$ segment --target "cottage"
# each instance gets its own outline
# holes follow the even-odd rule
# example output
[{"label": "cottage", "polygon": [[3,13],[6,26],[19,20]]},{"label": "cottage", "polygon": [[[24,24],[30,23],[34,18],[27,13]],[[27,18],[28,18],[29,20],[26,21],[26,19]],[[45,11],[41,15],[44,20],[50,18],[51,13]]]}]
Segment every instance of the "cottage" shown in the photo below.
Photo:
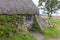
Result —
[{"label": "cottage", "polygon": [[24,17],[25,27],[29,28],[28,27],[32,24],[34,14],[35,15],[39,15],[39,10],[33,2],[32,0],[0,0],[0,14],[5,15],[13,15],[11,14],[22,15]]}]

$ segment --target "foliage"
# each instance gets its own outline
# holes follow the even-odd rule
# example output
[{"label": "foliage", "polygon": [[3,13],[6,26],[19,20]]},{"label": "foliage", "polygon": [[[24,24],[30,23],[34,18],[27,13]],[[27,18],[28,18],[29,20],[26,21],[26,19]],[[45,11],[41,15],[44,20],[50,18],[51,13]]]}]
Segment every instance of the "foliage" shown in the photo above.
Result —
[{"label": "foliage", "polygon": [[15,20],[17,16],[13,15],[14,16],[10,15],[0,15],[0,22],[11,22],[15,21]]},{"label": "foliage", "polygon": [[13,27],[12,24],[13,22],[17,22],[16,21],[17,16],[15,15],[0,15],[0,38],[9,37],[10,37],[11,34],[11,36],[17,32],[17,28]]},{"label": "foliage", "polygon": [[42,32],[41,31],[40,27],[36,20],[36,17],[34,15],[34,19],[33,24],[31,30],[38,32]]},{"label": "foliage", "polygon": [[20,23],[22,25],[24,23],[23,18],[22,16],[14,15],[0,15],[0,23],[1,25],[7,23],[11,24],[10,23],[12,24],[13,23]]},{"label": "foliage", "polygon": [[[18,30],[15,26],[17,25],[15,23],[19,24],[20,23],[22,25],[24,21],[22,16],[18,15],[0,15],[0,40],[36,40],[32,35],[28,34],[27,33],[25,30],[23,30],[19,32],[18,31]],[[14,25],[14,26],[13,27],[13,25]]]},{"label": "foliage", "polygon": [[45,3],[44,8],[43,10],[48,12],[45,13],[47,13],[49,18],[51,18],[52,14],[55,13],[56,13],[56,11],[60,9],[60,1],[56,0],[39,0],[39,6],[41,6],[43,2]]},{"label": "foliage", "polygon": [[[0,38],[5,37],[10,37],[11,36],[16,33],[17,31],[17,29],[8,24],[3,24],[5,25],[0,26]],[[11,34],[12,34],[12,35],[11,35]]]}]

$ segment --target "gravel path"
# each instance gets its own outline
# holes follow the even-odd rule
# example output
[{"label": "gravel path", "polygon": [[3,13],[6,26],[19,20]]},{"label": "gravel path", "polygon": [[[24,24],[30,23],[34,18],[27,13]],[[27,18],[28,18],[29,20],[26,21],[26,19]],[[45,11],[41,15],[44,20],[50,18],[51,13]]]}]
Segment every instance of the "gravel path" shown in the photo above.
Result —
[{"label": "gravel path", "polygon": [[36,40],[44,40],[44,38],[41,34],[40,36],[40,33],[33,32],[29,32],[36,38],[38,39]]}]

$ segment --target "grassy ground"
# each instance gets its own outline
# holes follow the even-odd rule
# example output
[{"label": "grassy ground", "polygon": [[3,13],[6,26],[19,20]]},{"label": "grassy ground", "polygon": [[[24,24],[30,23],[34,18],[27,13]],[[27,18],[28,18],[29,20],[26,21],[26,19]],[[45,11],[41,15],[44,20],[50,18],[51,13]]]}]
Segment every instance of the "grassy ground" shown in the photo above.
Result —
[{"label": "grassy ground", "polygon": [[[18,25],[17,24],[19,24],[22,25],[23,23],[23,17],[22,16],[14,15],[9,16],[11,15],[0,15],[0,40],[36,40],[31,34],[27,33],[29,31],[25,31],[25,30],[20,28],[20,32],[18,29]],[[18,23],[16,24],[14,23]],[[20,25],[19,27],[21,27]]]},{"label": "grassy ground", "polygon": [[27,34],[25,35],[21,33],[23,32],[19,33],[15,35],[12,37],[7,38],[6,40],[36,40],[31,34]]},{"label": "grassy ground", "polygon": [[5,38],[7,37],[1,38],[0,39],[1,40],[38,40],[35,38],[30,34],[25,34],[22,32],[18,33],[16,33],[16,34],[10,37]]},{"label": "grassy ground", "polygon": [[[45,29],[41,31],[38,24],[34,18],[34,25],[33,23],[32,28],[34,31],[41,32],[41,34],[43,34],[45,38],[45,40],[49,40],[51,38],[60,38],[60,18],[58,17],[53,17],[50,19],[46,19],[48,20],[54,25],[52,27],[48,27]],[[47,16],[46,18],[48,18]],[[43,18],[43,17],[42,16],[42,18]],[[45,17],[44,16],[44,18],[45,18]]]},{"label": "grassy ground", "polygon": [[49,40],[49,38],[60,38],[60,18],[58,17],[51,17],[53,18],[49,19],[50,21],[54,26],[53,27],[49,27],[43,30],[43,34],[45,35],[45,40]]}]

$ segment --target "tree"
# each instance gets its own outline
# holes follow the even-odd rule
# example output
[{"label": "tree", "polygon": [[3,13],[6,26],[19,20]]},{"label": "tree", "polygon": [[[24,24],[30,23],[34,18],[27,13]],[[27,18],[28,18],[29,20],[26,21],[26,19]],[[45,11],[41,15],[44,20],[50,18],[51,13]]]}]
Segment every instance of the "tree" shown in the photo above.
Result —
[{"label": "tree", "polygon": [[45,5],[43,10],[47,11],[48,17],[51,18],[53,13],[54,13],[58,10],[60,9],[60,1],[58,0],[39,0],[39,6],[41,6],[44,1]]}]

